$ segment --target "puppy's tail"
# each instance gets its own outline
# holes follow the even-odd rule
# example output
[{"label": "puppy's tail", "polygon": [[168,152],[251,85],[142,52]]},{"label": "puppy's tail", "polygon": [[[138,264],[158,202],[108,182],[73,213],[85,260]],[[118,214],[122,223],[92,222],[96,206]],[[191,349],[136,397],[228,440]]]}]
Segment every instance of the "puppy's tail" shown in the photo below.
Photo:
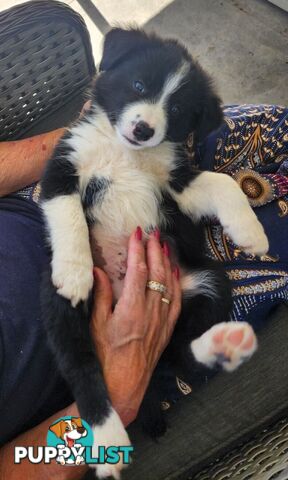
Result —
[{"label": "puppy's tail", "polygon": [[[130,445],[129,438],[117,412],[112,407],[104,379],[101,366],[97,356],[90,332],[91,300],[88,304],[81,302],[74,308],[68,300],[58,294],[51,280],[51,269],[43,274],[41,289],[41,303],[42,315],[50,346],[55,356],[59,368],[71,389],[77,404],[81,417],[91,426],[94,435],[93,456],[97,457],[98,446],[125,445]],[[120,463],[114,473],[107,464],[103,465],[115,479],[119,476]],[[101,465],[97,469],[97,474],[101,477]]]}]

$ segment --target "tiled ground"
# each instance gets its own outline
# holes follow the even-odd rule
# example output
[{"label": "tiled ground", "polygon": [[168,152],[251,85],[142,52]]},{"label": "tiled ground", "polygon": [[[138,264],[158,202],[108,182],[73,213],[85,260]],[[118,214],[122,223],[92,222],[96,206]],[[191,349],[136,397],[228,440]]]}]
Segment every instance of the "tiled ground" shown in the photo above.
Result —
[{"label": "tiled ground", "polygon": [[[100,60],[102,35],[112,24],[135,23],[149,29],[153,29],[162,34],[176,37],[184,41],[191,51],[214,77],[220,94],[225,103],[275,103],[288,104],[288,57],[287,53],[288,37],[288,14],[265,0],[97,0],[79,0],[94,16],[95,24],[76,0],[63,0],[83,16],[90,32],[96,62]],[[0,10],[23,2],[21,0],[0,0]],[[96,8],[93,13],[93,4]]]}]

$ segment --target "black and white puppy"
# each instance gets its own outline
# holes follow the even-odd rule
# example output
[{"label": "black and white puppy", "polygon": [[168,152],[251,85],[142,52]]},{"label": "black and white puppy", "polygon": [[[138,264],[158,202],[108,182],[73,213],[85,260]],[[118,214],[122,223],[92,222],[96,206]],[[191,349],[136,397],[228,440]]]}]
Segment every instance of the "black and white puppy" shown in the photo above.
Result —
[{"label": "black and white puppy", "polygon": [[[215,94],[208,77],[180,43],[174,40],[164,40],[136,29],[126,30],[115,28],[106,35],[100,71],[91,93],[92,105],[86,116],[73,125],[61,140],[49,162],[42,181],[41,204],[46,222],[52,254],[51,271],[43,286],[43,312],[51,345],[57,357],[59,366],[72,389],[82,418],[94,427],[94,456],[99,445],[128,445],[129,439],[120,419],[111,405],[95,350],[89,334],[89,298],[93,284],[91,243],[101,255],[101,265],[110,276],[116,301],[121,293],[129,235],[140,225],[145,233],[159,226],[162,234],[170,243],[181,269],[181,283],[183,291],[182,311],[172,341],[165,354],[189,370],[200,366],[212,368],[220,364],[227,370],[233,370],[256,349],[256,340],[252,329],[245,323],[228,322],[231,300],[230,285],[221,267],[205,257],[202,217],[217,216],[228,236],[248,252],[263,254],[268,251],[268,242],[263,229],[235,181],[225,174],[194,171],[185,155],[183,144],[192,131],[197,143],[219,126],[223,119],[219,98]],[[97,474],[101,477],[112,475],[117,478],[122,465],[98,465]],[[153,394],[148,391],[143,408],[149,407]],[[160,411],[156,405],[155,422]]]}]

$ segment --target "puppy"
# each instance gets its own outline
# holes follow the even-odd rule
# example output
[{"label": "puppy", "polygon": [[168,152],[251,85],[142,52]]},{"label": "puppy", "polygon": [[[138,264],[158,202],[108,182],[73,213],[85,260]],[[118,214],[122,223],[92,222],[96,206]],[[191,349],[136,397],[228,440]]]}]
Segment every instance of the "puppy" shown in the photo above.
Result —
[{"label": "puppy", "polygon": [[[116,411],[112,407],[104,382],[100,365],[89,332],[90,295],[93,284],[93,260],[89,241],[90,237],[95,262],[108,273],[112,283],[115,302],[121,293],[129,235],[139,224],[145,233],[160,226],[162,237],[169,243],[180,267],[183,294],[182,311],[170,344],[165,353],[171,364],[177,363],[186,373],[220,367],[232,371],[256,350],[256,340],[252,329],[245,323],[228,322],[231,303],[230,285],[222,267],[205,257],[204,244],[203,216],[217,216],[227,235],[247,252],[264,255],[268,249],[268,242],[263,229],[235,181],[227,175],[196,171],[188,161],[183,145],[189,134],[193,134],[195,143],[200,142],[212,131],[219,128],[223,119],[220,100],[213,90],[209,77],[177,40],[164,40],[136,29],[126,30],[115,28],[106,35],[100,71],[91,92],[91,108],[84,118],[75,123],[63,137],[49,162],[42,181],[41,203],[51,249],[51,270],[43,284],[42,295],[43,313],[50,342],[62,371],[74,394],[81,415],[93,428],[95,457],[99,445],[129,445],[129,438]],[[143,402],[142,413],[146,427],[155,437],[165,430],[157,390],[157,381],[153,380]],[[122,465],[99,465],[96,470],[99,477],[113,476],[117,479]]]},{"label": "puppy", "polygon": [[[61,420],[50,427],[49,430],[53,432],[57,437],[61,439],[65,442],[65,446],[71,448],[75,446],[82,446],[75,441],[87,435],[87,431],[83,425],[81,418],[76,417],[72,417],[71,420]],[[60,454],[57,458],[57,462],[63,465],[67,463],[74,464],[78,465],[84,462],[84,458],[82,456],[78,455],[75,460],[71,459],[65,460],[64,456]],[[59,445],[59,448],[64,447],[64,446]]]}]

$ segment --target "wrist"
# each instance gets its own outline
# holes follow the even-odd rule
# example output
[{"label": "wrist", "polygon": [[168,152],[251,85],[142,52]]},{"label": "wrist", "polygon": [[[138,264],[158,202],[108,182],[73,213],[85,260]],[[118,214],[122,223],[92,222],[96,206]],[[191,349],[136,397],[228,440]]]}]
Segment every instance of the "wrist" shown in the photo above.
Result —
[{"label": "wrist", "polygon": [[118,354],[111,355],[111,362],[106,356],[103,372],[106,384],[112,404],[119,415],[125,426],[135,420],[146,390],[150,381],[151,373],[148,368],[145,356],[140,356],[138,351],[138,355],[133,358],[127,353],[123,352],[123,356]]}]

